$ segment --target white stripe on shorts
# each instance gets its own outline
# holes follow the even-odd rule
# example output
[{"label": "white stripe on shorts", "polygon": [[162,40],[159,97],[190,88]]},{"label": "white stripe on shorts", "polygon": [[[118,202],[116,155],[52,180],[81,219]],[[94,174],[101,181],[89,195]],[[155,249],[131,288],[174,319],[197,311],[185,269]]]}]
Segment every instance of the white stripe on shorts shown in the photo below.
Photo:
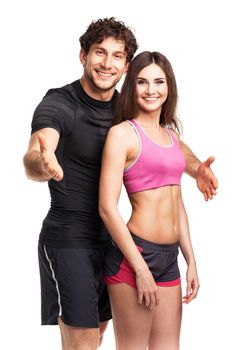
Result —
[{"label": "white stripe on shorts", "polygon": [[62,314],[62,308],[60,298],[60,294],[58,284],[58,282],[55,276],[55,273],[53,269],[51,260],[49,258],[46,250],[46,246],[44,244],[44,251],[45,255],[50,267],[52,274],[52,276],[54,280],[56,285],[56,289],[58,294],[58,300],[59,312],[59,316],[63,315]]}]

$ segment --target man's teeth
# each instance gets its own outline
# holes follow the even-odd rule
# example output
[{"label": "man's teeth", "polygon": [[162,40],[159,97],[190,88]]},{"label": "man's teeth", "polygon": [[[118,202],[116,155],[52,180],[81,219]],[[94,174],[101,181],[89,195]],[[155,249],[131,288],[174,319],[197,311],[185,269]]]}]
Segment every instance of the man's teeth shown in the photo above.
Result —
[{"label": "man's teeth", "polygon": [[110,73],[105,73],[98,71],[98,74],[105,77],[110,77],[113,75]]}]

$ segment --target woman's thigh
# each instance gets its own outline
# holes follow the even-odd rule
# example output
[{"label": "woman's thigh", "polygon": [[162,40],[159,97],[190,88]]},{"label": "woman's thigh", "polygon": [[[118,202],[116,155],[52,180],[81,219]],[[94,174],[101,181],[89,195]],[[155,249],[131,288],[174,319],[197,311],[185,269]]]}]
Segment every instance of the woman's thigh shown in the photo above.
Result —
[{"label": "woman's thigh", "polygon": [[159,287],[159,291],[160,301],[159,305],[155,309],[152,322],[151,331],[149,341],[149,350],[178,350],[179,348],[180,329],[181,325],[182,311],[182,299],[181,284],[176,286],[168,287]]},{"label": "woman's thigh", "polygon": [[151,310],[147,308],[144,304],[138,304],[137,290],[124,283],[119,283],[117,284],[108,285],[108,288],[110,296],[114,330],[116,341],[116,350],[143,350],[147,349],[152,322],[155,309]]}]

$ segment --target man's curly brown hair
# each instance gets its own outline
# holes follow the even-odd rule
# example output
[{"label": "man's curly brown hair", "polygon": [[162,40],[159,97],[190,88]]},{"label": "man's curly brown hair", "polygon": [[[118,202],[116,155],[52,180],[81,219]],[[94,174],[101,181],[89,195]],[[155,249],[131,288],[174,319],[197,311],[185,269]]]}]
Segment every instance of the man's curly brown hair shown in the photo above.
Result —
[{"label": "man's curly brown hair", "polygon": [[114,37],[117,41],[123,41],[125,44],[125,50],[127,54],[127,62],[131,61],[138,47],[136,39],[131,29],[128,27],[121,21],[116,20],[114,17],[99,19],[96,21],[92,21],[86,31],[79,39],[81,47],[87,55],[90,49],[90,48],[93,43],[101,43],[105,39],[110,37]]}]

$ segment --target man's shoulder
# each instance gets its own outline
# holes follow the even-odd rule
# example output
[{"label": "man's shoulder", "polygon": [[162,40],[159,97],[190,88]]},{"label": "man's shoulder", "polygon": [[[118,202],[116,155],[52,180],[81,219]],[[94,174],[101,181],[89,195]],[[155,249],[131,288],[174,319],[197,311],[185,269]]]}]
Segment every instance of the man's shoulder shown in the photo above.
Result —
[{"label": "man's shoulder", "polygon": [[50,98],[48,99],[55,100],[61,100],[70,101],[75,100],[77,96],[76,94],[75,87],[74,89],[75,82],[64,85],[65,86],[54,88],[49,89],[46,93],[43,99]]},{"label": "man's shoulder", "polygon": [[43,112],[46,111],[49,113],[55,113],[58,111],[68,113],[70,114],[75,112],[75,111],[78,107],[79,102],[77,96],[73,83],[72,83],[56,88],[52,88],[48,90],[37,107],[36,112],[41,111]]}]

